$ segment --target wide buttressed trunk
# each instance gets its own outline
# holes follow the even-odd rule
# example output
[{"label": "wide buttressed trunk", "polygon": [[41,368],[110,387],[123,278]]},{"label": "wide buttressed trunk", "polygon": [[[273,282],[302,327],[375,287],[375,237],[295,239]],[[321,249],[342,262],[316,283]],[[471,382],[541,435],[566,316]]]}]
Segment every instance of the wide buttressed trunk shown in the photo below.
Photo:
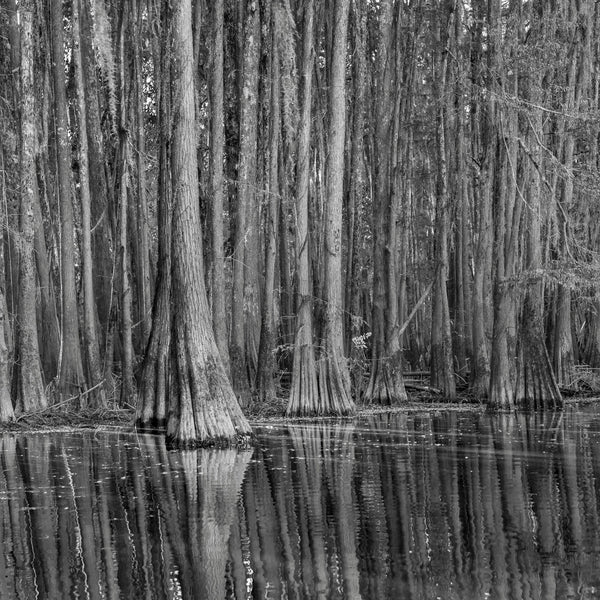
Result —
[{"label": "wide buttressed trunk", "polygon": [[309,214],[308,205],[309,195],[311,103],[312,96],[313,38],[314,4],[312,0],[308,0],[304,7],[302,52],[301,109],[300,129],[298,139],[298,153],[296,203],[296,227],[295,232],[296,244],[297,300],[297,316],[291,391],[286,413],[288,416],[309,415],[317,414],[319,409],[319,397],[313,341],[313,328],[310,265],[308,234]]},{"label": "wide buttressed trunk", "polygon": [[349,0],[338,0],[333,7],[333,20],[334,26],[331,57],[329,95],[329,129],[328,133],[329,151],[326,164],[327,192],[327,199],[325,211],[325,291],[326,309],[322,350],[318,365],[319,370],[320,414],[335,414],[339,415],[354,414],[355,406],[350,393],[350,378],[343,347],[343,323],[341,259],[342,255],[342,212],[345,127],[345,82],[346,40],[349,6]]},{"label": "wide buttressed trunk", "polygon": [[[541,170],[544,164],[545,153],[538,141],[543,130],[543,112],[535,107],[529,120],[528,140],[532,155],[526,167],[528,174],[526,178],[525,192],[529,209],[525,211],[526,227],[526,266],[532,280],[527,282],[520,318],[519,340],[517,346],[517,380],[515,402],[516,406],[529,410],[538,410],[543,409],[554,410],[561,409],[563,404],[562,397],[553,371],[546,344],[544,322],[544,295],[543,284],[535,274],[542,268],[542,251],[541,228],[545,212],[542,207],[542,185]],[[530,80],[530,85],[525,90],[533,105],[539,105],[541,101],[540,95],[542,75],[541,72]],[[537,27],[533,32],[532,37],[544,35]]]},{"label": "wide buttressed trunk", "polygon": [[173,198],[172,233],[172,288],[171,293],[172,327],[170,364],[172,385],[167,430],[167,440],[170,445],[181,447],[216,445],[231,445],[245,440],[252,431],[239,406],[220,357],[212,329],[204,281],[202,255],[202,234],[200,222],[195,130],[191,4],[190,0],[183,0],[175,10],[173,17],[173,116],[174,122],[172,164]]},{"label": "wide buttressed trunk", "polygon": [[539,304],[535,303],[535,296],[528,294],[525,299],[522,310],[520,334],[517,351],[517,380],[515,400],[515,404],[521,408],[529,410],[539,410],[543,409],[556,410],[562,409],[563,405],[562,397],[553,372],[544,338],[544,330],[541,311],[539,309]]}]

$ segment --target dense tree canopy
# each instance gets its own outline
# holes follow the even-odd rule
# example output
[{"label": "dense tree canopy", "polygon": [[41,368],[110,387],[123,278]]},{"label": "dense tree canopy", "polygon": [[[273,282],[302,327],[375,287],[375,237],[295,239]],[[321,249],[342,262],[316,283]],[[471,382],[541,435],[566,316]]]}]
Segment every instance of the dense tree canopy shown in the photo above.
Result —
[{"label": "dense tree canopy", "polygon": [[492,0],[327,0],[178,0],[171,5],[155,0],[4,1],[0,7],[0,212],[3,240],[0,256],[0,419],[53,404],[93,409],[112,403],[135,408],[139,424],[168,425],[174,442],[186,445],[237,439],[249,431],[240,410],[289,397],[289,415],[353,414],[355,402],[392,405],[407,401],[407,372],[429,373],[431,389],[448,399],[467,389],[496,409],[561,407],[562,392],[600,381],[599,208],[600,9],[594,1]]}]

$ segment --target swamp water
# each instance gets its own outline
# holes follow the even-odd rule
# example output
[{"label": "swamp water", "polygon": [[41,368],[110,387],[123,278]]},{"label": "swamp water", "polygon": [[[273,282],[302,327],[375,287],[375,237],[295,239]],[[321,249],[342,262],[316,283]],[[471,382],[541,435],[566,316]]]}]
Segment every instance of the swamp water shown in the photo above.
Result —
[{"label": "swamp water", "polygon": [[163,599],[279,598],[422,599],[533,599],[600,598],[600,417],[588,411],[569,410],[562,415],[489,415],[469,413],[399,414],[364,417],[353,422],[256,426],[257,446],[251,451],[219,450],[168,452],[161,437],[118,432],[41,433],[0,436],[0,598]]}]

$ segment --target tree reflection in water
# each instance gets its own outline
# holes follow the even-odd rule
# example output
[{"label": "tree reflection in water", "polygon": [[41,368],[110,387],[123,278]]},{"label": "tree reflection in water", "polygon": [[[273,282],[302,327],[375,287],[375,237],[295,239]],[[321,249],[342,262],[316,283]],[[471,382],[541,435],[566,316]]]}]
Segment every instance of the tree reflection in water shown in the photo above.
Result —
[{"label": "tree reflection in water", "polygon": [[259,428],[258,447],[253,452],[228,450],[167,451],[161,437],[106,433],[6,435],[1,437],[0,508],[0,598],[184,599],[251,598],[447,598],[550,599],[599,597],[600,521],[599,517],[600,421],[593,416],[568,412],[563,415],[470,415],[454,413],[381,415],[355,421]]}]

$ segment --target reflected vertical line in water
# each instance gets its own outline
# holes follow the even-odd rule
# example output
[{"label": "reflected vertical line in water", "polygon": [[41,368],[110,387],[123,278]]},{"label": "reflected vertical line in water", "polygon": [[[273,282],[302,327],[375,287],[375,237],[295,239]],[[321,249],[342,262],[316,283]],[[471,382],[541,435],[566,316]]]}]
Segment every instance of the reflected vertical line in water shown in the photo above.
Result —
[{"label": "reflected vertical line in water", "polygon": [[[9,598],[8,584],[11,580],[14,581],[14,573],[11,569],[9,563],[12,550],[10,545],[11,539],[7,525],[7,514],[6,505],[8,502],[9,494],[4,471],[6,470],[2,467],[0,470],[0,547],[2,550],[2,557],[0,557],[0,597]],[[4,442],[0,438],[0,456],[4,456]],[[13,576],[11,578],[11,571]]]},{"label": "reflected vertical line in water", "polygon": [[138,541],[141,536],[141,531],[136,529],[137,520],[136,517],[137,510],[136,509],[137,503],[135,497],[132,497],[132,482],[135,478],[137,471],[133,471],[132,456],[132,449],[127,443],[123,443],[122,451],[119,451],[117,464],[121,465],[125,475],[120,478],[120,482],[118,486],[120,502],[123,510],[123,522],[125,526],[126,534],[125,539],[127,539],[131,566],[128,570],[128,583],[132,592],[140,589],[141,582],[139,581],[140,573],[140,564],[143,563],[143,554],[140,561],[138,546]]},{"label": "reflected vertical line in water", "polygon": [[182,469],[178,461],[179,453],[166,454],[162,440],[155,439],[155,443],[150,448],[152,468],[150,474],[150,484],[153,495],[157,500],[158,508],[163,516],[166,528],[169,552],[173,560],[166,572],[172,585],[181,588],[181,592],[185,598],[192,592],[193,588],[191,581],[193,574],[184,543],[185,537],[185,513],[179,515],[178,504],[184,502],[185,497],[184,490],[178,487],[177,473]]},{"label": "reflected vertical line in water", "polygon": [[89,434],[85,434],[82,439],[82,447],[81,460],[74,459],[72,472],[74,485],[77,491],[75,502],[80,527],[83,555],[83,566],[90,597],[94,600],[100,600],[102,594],[99,571],[97,567],[98,561],[96,554],[97,548],[96,538],[94,532],[94,512],[92,504],[94,488],[91,484],[93,480],[92,463],[92,441]]},{"label": "reflected vertical line in water", "polygon": [[535,465],[531,472],[532,479],[533,505],[538,524],[537,535],[538,553],[540,561],[539,566],[539,577],[541,592],[541,597],[555,598],[557,590],[556,574],[554,566],[555,553],[560,543],[557,537],[558,532],[557,521],[560,517],[560,505],[556,503],[557,482],[555,478],[556,469],[555,450],[558,436],[558,432],[554,422],[544,419],[532,414],[527,417],[530,431],[542,428],[542,434],[537,439],[531,438],[529,448],[549,458]]},{"label": "reflected vertical line in water", "polygon": [[239,510],[240,538],[242,552],[241,552],[244,568],[244,583],[247,597],[254,597],[254,577],[253,579],[254,572],[252,566],[252,556],[250,550],[250,540],[247,526],[246,507],[243,501],[243,498],[239,498],[237,505]]},{"label": "reflected vertical line in water", "polygon": [[418,430],[418,421],[414,416],[410,422],[410,430],[409,428],[411,447],[409,469],[410,487],[411,493],[409,511],[409,521],[411,525],[411,559],[409,563],[412,585],[412,593],[414,598],[423,597],[424,592],[423,573],[423,567],[426,563],[427,550],[426,545],[426,528],[423,515],[425,508],[423,489],[424,485],[424,479],[426,472],[423,461],[424,452],[421,443],[421,434]]},{"label": "reflected vertical line in water", "polygon": [[199,462],[199,455],[197,450],[183,450],[178,453],[178,467],[182,475],[180,498],[184,501],[176,507],[179,521],[183,521],[182,533],[187,544],[186,553],[186,558],[191,567],[188,593],[198,593],[202,590],[200,573],[197,566],[201,563],[200,549],[202,542],[200,531],[201,526],[200,511],[200,501],[199,478],[207,475],[201,472],[202,468]]},{"label": "reflected vertical line in water", "polygon": [[299,519],[303,525],[302,530],[302,569],[304,583],[312,582],[313,586],[305,590],[310,597],[321,599],[326,597],[328,589],[328,580],[326,568],[326,552],[324,538],[325,526],[323,517],[322,496],[322,478],[321,461],[316,458],[320,456],[321,441],[320,436],[320,428],[314,427],[290,427],[288,430],[296,456],[297,466],[295,472],[298,477],[295,488],[301,493],[299,507],[301,514],[306,506],[305,518],[300,514]]},{"label": "reflected vertical line in water", "polygon": [[199,517],[201,540],[200,555],[202,560],[197,566],[200,576],[200,597],[219,600],[225,596],[225,576],[228,554],[228,545],[237,501],[248,465],[253,451],[231,449],[223,450],[207,449],[197,451],[197,460],[201,466],[199,483],[202,511]]},{"label": "reflected vertical line in water", "polygon": [[523,453],[522,440],[522,434],[519,422],[514,414],[502,415],[499,421],[500,435],[496,436],[496,452],[497,460],[500,464],[499,471],[506,534],[506,561],[508,568],[508,584],[512,590],[511,597],[522,598],[525,585],[522,555],[526,554],[519,550],[527,546],[529,535],[527,528],[528,521],[525,512],[523,477],[522,462],[520,457]]},{"label": "reflected vertical line in water", "polygon": [[123,597],[133,597],[137,591],[135,578],[137,570],[137,560],[136,549],[132,542],[131,507],[128,495],[128,484],[129,474],[126,467],[127,443],[124,439],[121,443],[111,445],[109,457],[113,468],[111,474],[113,509],[112,518],[115,525],[112,529],[113,533],[113,550],[116,561],[117,583],[118,592]]},{"label": "reflected vertical line in water", "polygon": [[18,508],[24,504],[22,497],[24,487],[22,481],[17,483],[16,448],[16,439],[14,435],[3,436],[2,460],[7,487],[12,493],[8,494],[8,508],[10,523],[10,536],[12,543],[12,553],[14,565],[14,583],[15,596],[20,600],[27,600],[27,591],[28,567],[31,563],[28,555],[27,546],[22,540],[27,534],[25,528],[21,526]]},{"label": "reflected vertical line in water", "polygon": [[335,521],[341,556],[344,597],[350,600],[357,600],[361,599],[356,541],[356,511],[352,483],[355,461],[354,436],[354,425],[338,425],[332,432],[332,449],[328,456],[328,479],[330,483],[330,494],[334,497]]},{"label": "reflected vertical line in water", "polygon": [[411,465],[415,458],[413,450],[414,436],[414,421],[405,417],[401,425],[404,430],[404,448],[402,452],[402,456],[397,459],[398,463],[396,469],[398,476],[398,481],[395,489],[398,517],[398,545],[400,557],[399,562],[402,570],[398,571],[398,577],[406,582],[401,591],[409,598],[415,598],[417,594],[417,584],[414,573],[415,543],[415,525],[412,515],[411,507],[415,506],[415,489],[414,472]]},{"label": "reflected vertical line in water", "polygon": [[104,576],[104,592],[107,596],[109,600],[118,600],[118,583],[116,557],[116,553],[113,552],[113,544],[114,540],[110,525],[110,514],[108,500],[110,493],[106,482],[111,478],[106,466],[112,463],[106,456],[108,452],[109,444],[101,444],[97,451],[99,464],[93,488],[97,499],[96,503],[100,533],[99,538],[101,546],[99,556],[102,560]]},{"label": "reflected vertical line in water", "polygon": [[[160,564],[162,567],[171,561],[167,560],[165,549],[166,544],[163,529],[163,520],[162,515],[160,511],[156,511],[156,527],[158,534],[159,546],[159,555],[161,559]],[[164,583],[166,579],[164,570],[162,573],[163,576],[160,579],[160,583]],[[163,586],[163,594],[167,595],[166,594],[166,590]]]},{"label": "reflected vertical line in water", "polygon": [[76,556],[80,565],[81,573],[83,580],[84,591],[89,599],[90,598],[88,582],[84,564],[82,543],[81,528],[79,520],[79,516],[76,503],[74,483],[73,482],[73,477],[64,446],[61,449],[61,456],[63,460],[71,494],[72,502],[72,506],[71,513],[73,516],[75,527],[74,531],[75,535],[75,543]]},{"label": "reflected vertical line in water", "polygon": [[[293,489],[291,482],[292,467],[290,462],[289,449],[282,437],[277,437],[271,447],[265,454],[265,463],[270,484],[270,489],[273,497],[283,560],[280,586],[287,596],[296,599],[299,595],[297,576],[295,567],[294,546],[292,542],[292,524],[288,522],[293,512],[293,506],[289,504],[288,499],[292,497],[289,492]],[[298,541],[297,530],[296,532],[296,547]]]},{"label": "reflected vertical line in water", "polygon": [[486,508],[486,501],[485,492],[489,487],[486,481],[487,470],[485,465],[490,462],[490,457],[482,452],[483,446],[481,433],[477,439],[476,453],[473,459],[475,470],[473,481],[473,504],[476,508],[475,530],[476,534],[476,545],[473,553],[475,561],[473,570],[476,577],[479,597],[488,598],[492,587],[491,572],[491,552],[488,545],[486,521],[489,512]]},{"label": "reflected vertical line in water", "polygon": [[560,444],[561,460],[564,476],[564,485],[566,489],[568,534],[570,534],[570,545],[575,551],[582,546],[583,538],[583,532],[581,518],[578,479],[578,467],[579,457],[578,457],[576,440],[569,436],[565,438],[564,433]]},{"label": "reflected vertical line in water", "polygon": [[165,445],[156,435],[148,435],[144,438],[148,441],[145,454],[145,466],[144,470],[148,497],[152,503],[153,511],[156,516],[157,528],[159,535],[159,550],[156,556],[156,561],[153,556],[154,588],[161,590],[164,598],[170,597],[169,591],[172,580],[172,573],[175,573],[177,568],[174,564],[173,553],[169,545],[169,525],[161,501],[161,497],[157,482],[161,482],[163,476],[162,471],[167,471],[168,461]]},{"label": "reflected vertical line in water", "polygon": [[[141,558],[140,565],[140,573],[141,581],[139,587],[143,591],[143,595],[147,600],[151,600],[151,591],[152,587],[151,578],[151,560],[149,544],[149,532],[148,527],[150,519],[149,511],[146,510],[147,499],[144,487],[142,483],[146,479],[141,477],[145,472],[145,466],[141,457],[141,450],[138,437],[138,444],[131,447],[127,457],[126,469],[131,478],[133,499],[132,497],[132,503],[135,508],[135,521],[137,529],[137,544],[139,545]],[[132,538],[131,543],[135,544],[136,540]]]},{"label": "reflected vertical line in water", "polygon": [[585,427],[580,434],[578,453],[583,462],[581,469],[583,482],[581,488],[581,501],[584,508],[584,547],[591,548],[597,554],[600,549],[600,545],[598,542],[598,532],[600,529],[600,523],[598,515],[598,506],[596,500],[598,496],[594,474],[594,447],[598,445],[592,440],[589,428]]},{"label": "reflected vertical line in water", "polygon": [[[248,541],[247,536],[243,537],[241,532],[245,518],[244,513],[244,507],[241,497],[237,497],[236,501],[233,521],[230,529],[229,542],[229,570],[231,593],[226,597],[234,599],[241,599],[246,598],[248,594],[247,587],[248,575],[246,571],[248,558],[245,554],[245,549]],[[250,470],[247,471],[243,486],[247,485]]]},{"label": "reflected vertical line in water", "polygon": [[249,556],[251,560],[252,580],[252,594],[256,597],[265,597],[266,591],[266,583],[264,575],[263,559],[260,544],[260,538],[257,525],[258,521],[257,508],[255,500],[259,484],[257,470],[260,460],[255,463],[253,463],[250,470],[254,480],[254,486],[244,487],[245,523],[248,534],[247,539]]},{"label": "reflected vertical line in water", "polygon": [[361,508],[359,519],[359,552],[360,588],[364,598],[375,598],[386,597],[390,570],[390,547],[384,497],[382,472],[387,442],[385,429],[378,428],[379,421],[371,420],[373,436],[363,444],[357,466],[358,468],[356,489],[357,501]]},{"label": "reflected vertical line in water", "polygon": [[23,486],[23,494],[21,510],[23,515],[25,546],[29,548],[29,561],[27,565],[24,565],[24,572],[29,566],[31,573],[31,581],[33,597],[38,599],[40,592],[38,581],[38,571],[36,568],[36,561],[39,565],[40,559],[36,554],[34,540],[34,529],[31,521],[32,515],[36,508],[31,498],[31,486],[27,486],[29,474],[25,465],[24,449],[21,445],[17,443],[15,457],[15,468],[19,469]]}]

